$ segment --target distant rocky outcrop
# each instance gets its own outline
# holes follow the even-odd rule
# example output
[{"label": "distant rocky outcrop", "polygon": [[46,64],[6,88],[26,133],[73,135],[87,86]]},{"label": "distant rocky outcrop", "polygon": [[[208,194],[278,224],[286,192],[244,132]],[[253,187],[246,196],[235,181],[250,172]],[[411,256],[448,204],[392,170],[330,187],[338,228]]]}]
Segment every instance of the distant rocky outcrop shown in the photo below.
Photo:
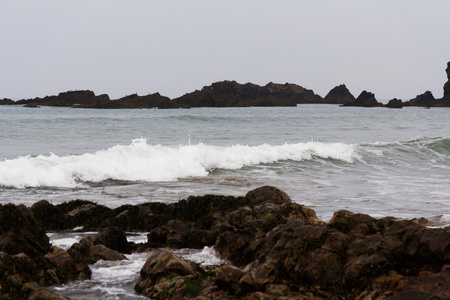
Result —
[{"label": "distant rocky outcrop", "polygon": [[252,83],[240,84],[235,81],[221,81],[208,86],[203,87],[202,90],[193,92],[172,100],[173,107],[201,107],[205,106],[210,107],[237,107],[260,106],[293,106],[304,103],[320,103],[324,100],[312,91],[295,84],[276,84],[271,82],[264,86],[260,86]]},{"label": "distant rocky outcrop", "polygon": [[415,106],[428,107],[432,107],[437,106],[438,102],[439,104],[439,99],[436,99],[433,95],[431,91],[426,91],[425,93],[418,95],[414,98],[409,100],[404,103],[404,106]]},{"label": "distant rocky outcrop", "polygon": [[7,98],[2,98],[4,99],[0,99],[0,105],[11,105],[16,103],[12,100]]},{"label": "distant rocky outcrop", "polygon": [[20,104],[28,106],[57,106],[61,107],[82,106],[88,106],[94,103],[99,103],[109,101],[109,96],[105,94],[97,96],[92,91],[86,90],[80,90],[78,91],[72,91],[62,92],[55,96],[47,96],[43,98],[38,97],[33,99],[21,100],[15,102],[15,104]]},{"label": "distant rocky outcrop", "polygon": [[331,104],[342,104],[354,102],[356,100],[354,96],[352,95],[344,83],[340,85],[335,87],[324,97],[324,103]]},{"label": "distant rocky outcrop", "polygon": [[401,108],[403,107],[403,103],[402,100],[395,98],[391,100],[385,105],[385,106],[389,108]]},{"label": "distant rocky outcrop", "polygon": [[371,107],[381,107],[384,105],[383,104],[377,101],[374,94],[370,92],[368,92],[364,90],[354,101],[347,102],[342,105],[345,106],[350,106]]},{"label": "distant rocky outcrop", "polygon": [[93,91],[85,90],[63,92],[53,96],[15,101],[5,98],[0,100],[0,105],[9,105],[20,104],[26,107],[55,106],[86,108],[122,109],[127,108],[157,108],[161,109],[176,108],[207,107],[239,107],[262,106],[295,106],[299,104],[340,104],[344,106],[379,107],[400,108],[404,106],[439,107],[450,107],[450,62],[448,62],[446,72],[448,81],[443,85],[444,95],[442,99],[437,99],[428,91],[406,102],[396,99],[391,100],[388,104],[384,105],[377,101],[373,93],[363,91],[356,100],[344,84],[335,87],[323,98],[312,91],[301,86],[292,83],[278,84],[270,82],[263,87],[252,83],[241,84],[234,81],[220,81],[172,100],[157,93],[140,96],[136,94],[129,95],[112,101],[107,94],[95,95]]}]

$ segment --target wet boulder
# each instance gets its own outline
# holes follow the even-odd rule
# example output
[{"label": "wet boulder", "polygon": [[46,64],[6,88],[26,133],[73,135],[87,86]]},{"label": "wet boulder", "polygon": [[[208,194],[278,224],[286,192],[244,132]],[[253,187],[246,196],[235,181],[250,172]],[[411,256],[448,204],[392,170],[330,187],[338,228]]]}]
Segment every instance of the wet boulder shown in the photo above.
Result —
[{"label": "wet boulder", "polygon": [[109,248],[101,244],[94,245],[94,236],[88,236],[81,239],[80,242],[73,244],[67,252],[74,258],[86,264],[91,264],[95,263],[100,260],[115,261],[123,260],[127,259],[123,254],[115,250]]},{"label": "wet boulder", "polygon": [[46,200],[42,200],[33,204],[30,209],[33,213],[34,218],[40,222],[46,229],[50,231],[55,230],[65,230],[73,228],[73,218],[65,213],[58,207],[50,203]]},{"label": "wet boulder", "polygon": [[291,201],[290,197],[283,191],[275,187],[271,186],[264,186],[259,188],[258,188],[248,192],[245,197],[249,201],[251,205],[257,205],[266,202],[270,202],[275,204],[279,204],[290,203]]},{"label": "wet boulder", "polygon": [[131,254],[131,246],[126,237],[126,233],[121,229],[117,227],[108,227],[103,229],[99,233],[95,235],[93,242],[94,246],[95,245],[101,244],[111,249],[118,251],[122,253]]},{"label": "wet boulder", "polygon": [[337,229],[342,232],[348,234],[358,234],[365,235],[372,234],[382,231],[383,227],[379,225],[378,220],[368,215],[362,214],[357,214],[344,210],[342,210],[334,213],[332,218],[328,224],[329,227]]},{"label": "wet boulder", "polygon": [[53,246],[52,251],[45,255],[46,258],[50,260],[65,277],[65,281],[72,280],[83,280],[91,278],[91,270],[87,265],[71,256],[68,251],[55,246]]},{"label": "wet boulder", "polygon": [[97,230],[102,227],[102,223],[110,217],[111,209],[104,206],[90,201],[80,200],[75,200],[57,205],[61,210],[72,218],[75,226],[82,226],[86,230],[90,229]]},{"label": "wet boulder", "polygon": [[42,256],[33,258],[23,253],[15,255],[11,255],[0,252],[0,299],[26,299],[34,292],[31,290],[27,290],[24,286],[28,283],[33,283],[42,286],[46,286],[60,284],[64,282],[64,275],[59,272],[53,264]]},{"label": "wet boulder", "polygon": [[193,263],[180,258],[175,255],[170,251],[166,249],[158,249],[150,255],[140,272],[140,276],[135,286],[136,291],[150,298],[162,299],[173,298],[193,298],[199,295],[205,286],[201,278],[200,270],[197,265]]},{"label": "wet boulder", "polygon": [[240,289],[239,287],[239,283],[246,272],[242,269],[231,265],[224,265],[217,269],[215,276],[215,283],[219,288],[227,291],[232,294],[238,294]]},{"label": "wet boulder", "polygon": [[12,204],[2,205],[0,203],[0,250],[10,254],[26,253],[28,255],[32,257],[41,256],[48,252],[50,248],[49,240],[42,225],[33,217],[33,213],[24,206],[16,206]]},{"label": "wet boulder", "polygon": [[[22,289],[21,292],[22,296],[27,297],[26,299],[31,300],[49,300],[47,299],[56,300],[70,300],[70,298],[62,296],[58,294],[53,290],[48,288],[42,287],[38,285],[34,282],[31,282],[24,284]],[[20,298],[15,298],[18,299]]]}]

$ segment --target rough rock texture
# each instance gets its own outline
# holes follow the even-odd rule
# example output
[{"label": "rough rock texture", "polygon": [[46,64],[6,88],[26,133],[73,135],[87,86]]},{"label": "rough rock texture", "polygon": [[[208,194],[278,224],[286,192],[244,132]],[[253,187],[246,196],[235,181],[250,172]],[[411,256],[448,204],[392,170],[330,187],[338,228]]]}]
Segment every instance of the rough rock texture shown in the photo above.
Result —
[{"label": "rough rock texture", "polygon": [[15,255],[11,255],[0,252],[0,299],[28,299],[28,296],[32,294],[34,290],[25,288],[27,283],[34,283],[40,286],[45,286],[59,284],[63,282],[62,278],[63,276],[49,260],[41,256],[32,258],[23,253]]},{"label": "rough rock texture", "polygon": [[[346,211],[338,211],[327,225],[313,225],[300,220],[291,220],[264,234],[259,233],[255,235],[247,232],[238,232],[224,244],[216,248],[224,258],[229,259],[234,265],[246,267],[239,272],[232,267],[218,269],[216,276],[217,285],[231,290],[236,294],[246,294],[257,291],[262,292],[266,291],[269,284],[287,284],[290,291],[305,291],[326,299],[355,299],[364,294],[376,295],[381,298],[366,298],[370,299],[383,299],[385,296],[417,289],[424,290],[431,295],[443,295],[450,298],[450,282],[447,278],[448,267],[444,265],[450,263],[450,229],[428,229],[414,222],[386,218],[378,220],[366,215],[353,213]],[[252,255],[240,255],[248,252]]]},{"label": "rough rock texture", "polygon": [[[71,256],[64,250],[50,245],[49,240],[41,223],[35,219],[31,210],[22,205],[17,206],[10,204],[6,205],[0,205],[0,299],[43,299],[51,295],[52,299],[65,299],[42,287],[50,285],[62,284],[70,280],[77,280],[90,278],[90,268]],[[42,212],[41,207],[54,211],[54,207],[44,202],[40,202],[35,207],[36,211]]]},{"label": "rough rock texture", "polygon": [[33,214],[30,210],[22,205],[20,206],[16,206],[11,204],[3,205],[0,204],[0,251],[3,251],[8,254],[15,254],[24,253],[31,257],[41,256],[48,252],[50,249],[49,239],[40,224],[34,219]]},{"label": "rough rock texture", "polygon": [[122,253],[131,254],[131,247],[127,240],[125,232],[121,229],[117,227],[108,227],[103,229],[94,237],[93,244],[96,245],[100,244],[111,249],[118,251]]},{"label": "rough rock texture", "polygon": [[80,200],[69,201],[69,202],[60,204],[55,206],[58,208],[72,220],[69,228],[78,227],[82,227],[86,230],[94,229],[98,229],[103,222],[109,217],[112,210],[102,205],[99,205],[95,203],[90,201]]},{"label": "rough rock texture", "polygon": [[135,290],[150,298],[157,299],[177,298],[179,299],[196,297],[204,287],[202,283],[200,269],[193,263],[177,257],[171,251],[164,249],[159,249],[150,255],[140,272],[140,276],[135,286]]},{"label": "rough rock texture", "polygon": [[343,104],[343,106],[351,106],[370,107],[379,107],[383,106],[383,104],[377,101],[374,94],[370,92],[364,91],[353,101],[350,101]]},{"label": "rough rock texture", "polygon": [[30,209],[33,213],[34,218],[40,222],[44,226],[46,230],[50,231],[55,230],[65,230],[70,229],[74,227],[74,222],[73,217],[69,215],[64,213],[60,208],[50,203],[46,200],[42,200],[33,204]]},{"label": "rough rock texture", "polygon": [[172,105],[176,107],[235,107],[258,106],[294,106],[301,103],[318,103],[322,102],[322,98],[314,93],[313,91],[294,84],[281,84],[269,83],[263,87],[252,83],[240,84],[235,81],[221,81],[208,86],[203,87],[201,91],[198,90],[172,100]]},{"label": "rough rock texture", "polygon": [[344,83],[340,85],[335,87],[324,97],[324,103],[331,104],[342,104],[354,102],[356,100],[354,96],[352,95]]},{"label": "rough rock texture", "polygon": [[[313,210],[291,201],[288,195],[275,187],[265,186],[248,192],[245,197],[232,197],[209,195],[197,197],[193,196],[173,204],[150,203],[133,206],[128,205],[112,210],[91,202],[78,200],[53,206],[43,200],[35,204],[33,210],[42,217],[47,214],[56,220],[70,214],[75,226],[86,226],[91,230],[102,230],[98,235],[85,237],[66,251],[49,245],[42,225],[33,218],[33,211],[23,206],[6,205],[0,206],[0,238],[22,235],[22,243],[15,243],[10,238],[0,252],[0,299],[25,299],[34,295],[38,299],[50,293],[43,286],[74,280],[89,278],[90,271],[87,265],[100,259],[111,260],[126,259],[124,255],[103,245],[121,249],[130,245],[134,251],[150,251],[148,260],[143,267],[135,287],[136,291],[154,299],[278,299],[450,299],[450,228],[426,228],[424,219],[400,220],[390,217],[377,219],[370,216],[343,210],[336,212],[328,223],[318,220]],[[154,249],[154,247],[202,247],[207,245],[213,247],[228,263],[203,269],[196,264],[177,257],[167,249]],[[134,227],[149,232],[147,243],[132,245],[124,240],[124,229]],[[40,237],[40,242],[32,240],[30,235]],[[21,249],[29,254],[20,253],[16,248]]]},{"label": "rough rock texture", "polygon": [[52,251],[45,255],[45,259],[46,258],[54,264],[57,268],[65,276],[64,281],[75,280],[80,280],[89,279],[91,276],[91,271],[87,265],[73,257],[66,251],[58,247],[53,246]]},{"label": "rough rock texture", "polygon": [[104,245],[100,244],[94,245],[95,236],[88,236],[81,239],[78,243],[74,243],[70,248],[68,252],[73,258],[86,264],[91,264],[95,263],[101,259],[109,261],[114,261],[125,260],[126,258],[123,254],[115,250],[109,248]]}]

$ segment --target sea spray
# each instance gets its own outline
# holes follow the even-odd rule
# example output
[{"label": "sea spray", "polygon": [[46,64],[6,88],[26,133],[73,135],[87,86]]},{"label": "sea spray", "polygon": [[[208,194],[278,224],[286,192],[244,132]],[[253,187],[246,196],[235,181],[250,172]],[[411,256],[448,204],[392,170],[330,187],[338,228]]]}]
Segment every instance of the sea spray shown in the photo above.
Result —
[{"label": "sea spray", "polygon": [[351,163],[355,155],[355,148],[353,144],[310,142],[306,143],[286,144],[276,146],[265,144],[257,146],[234,145],[226,147],[201,144],[173,146],[149,145],[146,139],[134,139],[130,145],[117,145],[106,150],[76,155],[58,156],[54,154],[42,155],[36,157],[26,156],[0,162],[0,186],[19,188],[34,187],[65,187],[72,188],[91,182],[99,182],[110,179],[117,180],[154,182],[165,181],[173,181],[181,178],[196,177],[205,177],[212,171],[216,169],[236,170],[248,166],[271,163],[287,160],[298,161],[320,159],[331,159]]}]

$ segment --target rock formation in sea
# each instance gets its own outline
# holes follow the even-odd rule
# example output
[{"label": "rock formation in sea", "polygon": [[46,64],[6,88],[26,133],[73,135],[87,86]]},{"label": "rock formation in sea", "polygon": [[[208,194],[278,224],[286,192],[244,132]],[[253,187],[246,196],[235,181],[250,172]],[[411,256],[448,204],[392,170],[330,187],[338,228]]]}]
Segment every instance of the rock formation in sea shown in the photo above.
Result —
[{"label": "rock formation in sea", "polygon": [[352,102],[356,100],[354,96],[352,95],[344,83],[340,85],[335,87],[324,97],[324,103],[331,104],[343,104]]},{"label": "rock formation in sea", "polygon": [[[27,107],[56,106],[87,108],[158,108],[162,109],[171,108],[212,107],[238,107],[261,106],[295,106],[299,104],[317,103],[332,104],[341,104],[345,106],[380,107],[384,105],[376,100],[373,93],[364,91],[355,99],[344,84],[335,87],[323,98],[312,91],[301,86],[292,83],[278,84],[270,82],[263,87],[252,83],[241,84],[234,81],[220,81],[172,100],[157,93],[140,96],[136,94],[129,95],[115,100],[110,100],[109,96],[105,94],[96,96],[92,91],[86,90],[62,92],[57,95],[41,98],[27,99],[16,101],[5,99],[0,100],[0,105],[7,105],[20,104]],[[444,98],[436,99],[429,90],[406,102],[395,101],[384,106],[392,108],[399,108],[403,106],[450,107],[450,62],[448,62],[446,72],[448,81],[444,85]]]},{"label": "rock formation in sea", "polygon": [[[174,204],[154,203],[126,205],[113,209],[88,201],[77,200],[56,205],[43,201],[37,202],[29,209],[22,205],[0,205],[0,299],[39,299],[52,293],[45,287],[62,284],[71,280],[83,280],[90,277],[89,265],[101,259],[114,261],[126,258],[123,253],[148,251],[149,255],[139,274],[135,287],[135,291],[153,299],[253,299],[362,299],[450,299],[450,228],[428,228],[426,219],[402,220],[391,217],[377,218],[343,210],[336,212],[328,223],[319,220],[312,209],[292,201],[286,193],[274,187],[266,186],[248,192],[245,197],[236,197],[215,195],[191,196]],[[177,257],[169,248],[202,248],[211,245],[228,263],[204,268],[196,263]],[[46,228],[68,229],[83,226],[86,231],[97,230],[99,234],[84,237],[67,251],[51,245],[45,233]],[[148,242],[137,244],[125,240],[125,231],[148,231]],[[54,299],[67,299],[58,295],[53,295]]]},{"label": "rock formation in sea", "polygon": [[443,98],[436,99],[430,91],[426,91],[425,93],[418,95],[414,98],[408,101],[404,102],[404,106],[409,106],[432,107],[450,107],[450,62],[448,62],[446,70],[447,80],[443,87]]},{"label": "rock formation in sea", "polygon": [[418,95],[414,98],[409,100],[404,103],[404,106],[414,106],[427,107],[431,107],[438,106],[438,105],[440,101],[434,97],[431,91],[426,91],[425,93]]},{"label": "rock formation in sea", "polygon": [[403,103],[402,100],[395,98],[391,100],[385,105],[385,106],[389,108],[401,108],[403,107]]},{"label": "rock formation in sea", "polygon": [[360,92],[362,93],[353,101],[350,101],[343,104],[342,106],[351,106],[370,107],[381,107],[384,105],[383,104],[377,101],[374,94],[370,92],[364,91]]},{"label": "rock formation in sea", "polygon": [[304,103],[320,103],[324,100],[312,91],[295,84],[276,84],[271,82],[264,86],[260,86],[252,83],[240,84],[235,81],[221,81],[212,84],[201,89],[172,100],[172,106],[177,107],[235,107],[260,106],[293,106]]},{"label": "rock formation in sea", "polygon": [[450,101],[450,62],[448,62],[447,65],[446,72],[448,81],[444,84],[443,91],[444,89],[444,98],[448,101]]},{"label": "rock formation in sea", "polygon": [[0,99],[0,105],[12,105],[16,103],[12,100],[7,98],[2,98],[4,99]]}]

